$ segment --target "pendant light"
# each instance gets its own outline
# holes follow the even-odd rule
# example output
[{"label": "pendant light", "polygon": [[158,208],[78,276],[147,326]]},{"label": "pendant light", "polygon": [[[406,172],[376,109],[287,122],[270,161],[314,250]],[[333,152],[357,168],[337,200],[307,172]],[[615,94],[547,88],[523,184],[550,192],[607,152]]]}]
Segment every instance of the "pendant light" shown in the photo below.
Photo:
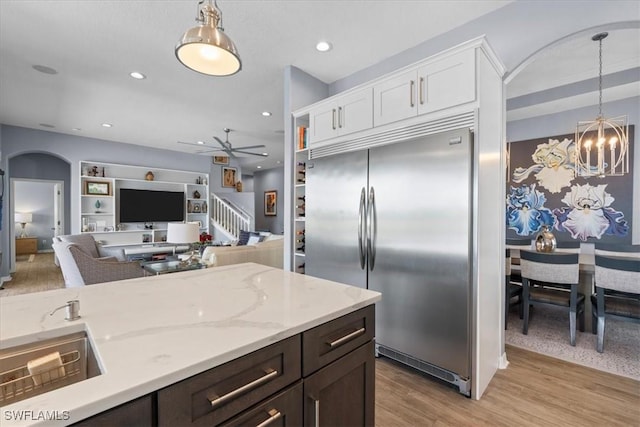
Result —
[{"label": "pendant light", "polygon": [[222,25],[222,14],[216,3],[212,5],[210,0],[205,5],[205,0],[200,0],[198,4],[198,13],[196,17],[198,25],[187,30],[175,48],[175,53],[178,60],[188,68],[203,74],[214,76],[228,76],[237,73],[241,68],[241,61],[236,47],[232,40],[225,34]]},{"label": "pendant light", "polygon": [[608,36],[607,31],[593,36],[591,40],[599,42],[599,116],[594,120],[577,122],[575,140],[575,175],[585,177],[597,176],[602,178],[608,176],[621,176],[629,172],[629,145],[627,116],[622,116],[606,119],[602,113],[602,40]]}]

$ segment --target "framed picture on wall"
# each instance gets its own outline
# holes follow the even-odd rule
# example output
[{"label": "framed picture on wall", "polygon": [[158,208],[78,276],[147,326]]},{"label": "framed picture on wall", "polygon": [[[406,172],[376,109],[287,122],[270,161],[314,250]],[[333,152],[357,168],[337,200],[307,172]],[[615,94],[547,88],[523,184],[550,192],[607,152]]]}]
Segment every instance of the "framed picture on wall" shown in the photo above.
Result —
[{"label": "framed picture on wall", "polygon": [[229,163],[229,157],[225,156],[213,156],[213,164],[228,165]]},{"label": "framed picture on wall", "polygon": [[101,181],[85,181],[85,194],[90,195],[110,195],[110,183]]},{"label": "framed picture on wall", "polygon": [[277,190],[264,191],[264,216],[277,216]]},{"label": "framed picture on wall", "polygon": [[232,167],[222,167],[222,187],[226,187],[235,188],[236,181],[236,177],[237,169]]}]

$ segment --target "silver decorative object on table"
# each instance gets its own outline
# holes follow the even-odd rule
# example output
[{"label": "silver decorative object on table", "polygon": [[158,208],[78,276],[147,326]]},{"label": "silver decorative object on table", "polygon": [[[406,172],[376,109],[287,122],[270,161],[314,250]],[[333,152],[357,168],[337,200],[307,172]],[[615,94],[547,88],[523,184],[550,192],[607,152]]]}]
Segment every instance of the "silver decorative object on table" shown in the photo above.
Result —
[{"label": "silver decorative object on table", "polygon": [[536,238],[535,245],[537,252],[554,252],[556,248],[556,238],[550,230],[549,225],[543,225],[542,229],[539,233]]}]

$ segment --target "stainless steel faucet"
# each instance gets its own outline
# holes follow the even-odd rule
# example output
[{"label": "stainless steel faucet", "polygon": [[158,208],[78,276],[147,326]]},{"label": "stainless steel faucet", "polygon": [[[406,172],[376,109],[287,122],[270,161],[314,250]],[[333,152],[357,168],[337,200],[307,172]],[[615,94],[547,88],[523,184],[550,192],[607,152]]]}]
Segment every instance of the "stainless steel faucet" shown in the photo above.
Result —
[{"label": "stainless steel faucet", "polygon": [[66,304],[55,309],[50,313],[50,317],[57,311],[61,309],[66,308],[66,313],[65,320],[70,321],[78,320],[80,317],[79,313],[80,305],[79,300],[69,300]]}]

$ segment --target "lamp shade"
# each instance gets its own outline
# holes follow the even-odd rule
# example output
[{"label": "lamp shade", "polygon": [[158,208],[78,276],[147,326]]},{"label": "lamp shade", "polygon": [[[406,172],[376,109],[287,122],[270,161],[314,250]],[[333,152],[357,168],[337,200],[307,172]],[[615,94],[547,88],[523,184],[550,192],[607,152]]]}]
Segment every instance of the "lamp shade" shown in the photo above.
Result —
[{"label": "lamp shade", "polygon": [[15,213],[15,222],[18,223],[31,223],[32,221],[32,213]]},{"label": "lamp shade", "polygon": [[192,70],[208,75],[217,76],[227,76],[237,73],[241,68],[241,61],[236,46],[219,25],[220,19],[220,11],[209,4],[205,4],[201,10],[200,24],[187,30],[175,48],[175,55],[181,63]]},{"label": "lamp shade", "polygon": [[198,223],[169,223],[167,231],[167,243],[184,244],[192,244],[199,241],[199,227]]}]

